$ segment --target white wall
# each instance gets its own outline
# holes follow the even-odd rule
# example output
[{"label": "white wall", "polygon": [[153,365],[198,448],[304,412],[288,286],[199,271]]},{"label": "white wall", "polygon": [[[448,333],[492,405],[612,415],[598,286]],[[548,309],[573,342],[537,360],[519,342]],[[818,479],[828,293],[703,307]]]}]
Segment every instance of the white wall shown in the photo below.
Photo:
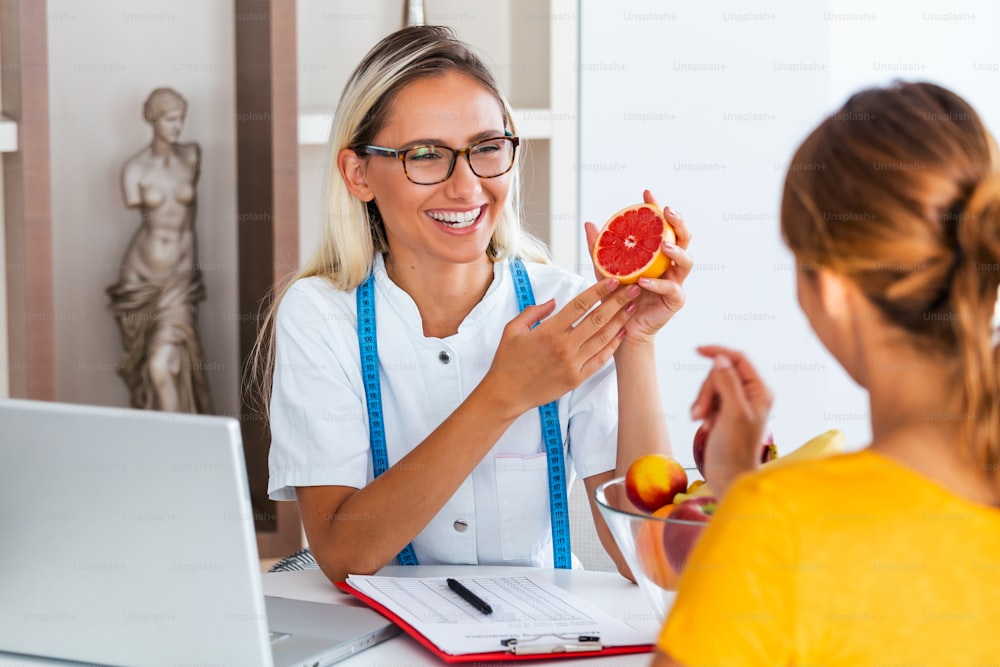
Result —
[{"label": "white wall", "polygon": [[237,414],[239,369],[237,314],[234,10],[232,2],[193,0],[87,0],[48,0],[51,127],[52,198],[56,340],[56,398],[64,401],[128,406],[128,391],[114,370],[122,351],[117,325],[107,306],[106,287],[117,281],[120,262],[139,221],[138,212],[124,208],[120,187],[121,164],[151,141],[151,129],[142,116],[142,104],[153,87],[172,86],[188,99],[189,107],[182,140],[201,143],[203,161],[198,193],[196,230],[207,295],[199,310],[199,325],[210,388],[218,413]]},{"label": "white wall", "polygon": [[709,364],[694,353],[695,345],[716,342],[746,350],[777,395],[772,424],[780,449],[788,450],[832,426],[845,430],[852,447],[865,445],[869,436],[867,398],[817,342],[795,302],[793,260],[781,243],[777,217],[784,171],[795,148],[809,130],[861,86],[887,83],[895,78],[936,80],[966,96],[992,128],[1000,128],[1000,79],[996,35],[1000,33],[1000,13],[991,0],[957,0],[946,5],[936,2],[873,2],[766,0],[749,6],[740,2],[670,3],[636,0],[612,3],[581,0],[581,215],[600,223],[619,208],[639,201],[646,186],[663,202],[682,212],[693,231],[692,253],[697,265],[687,285],[688,303],[681,315],[663,331],[658,349],[660,377],[678,457],[689,461],[694,424],[685,416]]}]

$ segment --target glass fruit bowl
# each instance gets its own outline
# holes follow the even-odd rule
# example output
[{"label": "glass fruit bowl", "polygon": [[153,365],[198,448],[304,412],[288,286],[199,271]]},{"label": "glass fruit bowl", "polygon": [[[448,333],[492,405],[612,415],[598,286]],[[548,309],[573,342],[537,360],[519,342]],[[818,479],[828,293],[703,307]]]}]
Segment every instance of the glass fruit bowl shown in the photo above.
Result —
[{"label": "glass fruit bowl", "polygon": [[[653,608],[659,620],[663,621],[674,598],[683,564],[691,548],[707,524],[703,522],[671,519],[648,512],[635,506],[626,495],[624,477],[618,477],[599,486],[595,491],[595,499],[601,513],[638,584]],[[687,470],[690,481],[701,478],[696,469]]]}]

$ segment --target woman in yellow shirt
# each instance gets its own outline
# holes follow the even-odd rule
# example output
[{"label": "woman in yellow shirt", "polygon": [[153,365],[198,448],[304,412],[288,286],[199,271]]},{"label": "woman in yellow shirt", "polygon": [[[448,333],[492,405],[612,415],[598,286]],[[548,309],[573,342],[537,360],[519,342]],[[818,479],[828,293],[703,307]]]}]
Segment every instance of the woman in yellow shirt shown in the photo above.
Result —
[{"label": "woman in yellow shirt", "polygon": [[710,422],[706,469],[723,501],[691,556],[661,636],[654,666],[741,665],[994,665],[1000,658],[1000,384],[996,309],[1000,281],[1000,178],[996,145],[971,106],[951,91],[927,83],[900,83],[855,94],[804,141],[791,164],[823,164],[824,170],[791,169],[786,177],[781,214],[782,234],[797,260],[798,300],[818,338],[870,396],[872,442],[866,450],[749,475],[772,401],[770,392],[742,354],[719,346],[700,349],[715,362],[692,409],[692,417]]}]

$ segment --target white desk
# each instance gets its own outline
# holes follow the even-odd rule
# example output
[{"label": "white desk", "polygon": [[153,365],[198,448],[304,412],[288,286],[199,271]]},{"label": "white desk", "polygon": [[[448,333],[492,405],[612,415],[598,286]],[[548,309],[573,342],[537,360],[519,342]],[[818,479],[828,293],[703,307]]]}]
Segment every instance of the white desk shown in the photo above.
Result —
[{"label": "white desk", "polygon": [[[616,573],[575,570],[530,570],[534,573],[550,574],[553,582],[642,631],[648,632],[651,644],[655,642],[660,626],[639,588]],[[319,570],[263,574],[262,578],[265,595],[352,606],[365,606],[362,602],[334,588]],[[409,636],[402,634],[340,663],[344,667],[411,667],[423,665],[441,666],[441,662]],[[417,566],[413,567],[386,567],[380,573],[395,576],[442,576],[507,575],[525,573],[525,568],[449,566]],[[630,667],[647,666],[651,660],[651,654],[614,655],[575,660],[517,662],[512,664],[559,666],[568,665]],[[69,665],[73,663],[15,657],[0,652],[0,667],[37,667],[41,665]]]},{"label": "white desk", "polygon": [[[660,626],[638,586],[632,584],[616,573],[575,570],[532,570],[532,573],[550,574],[553,582],[649,635],[651,644],[655,642]],[[269,595],[337,604],[364,606],[360,601],[334,588],[317,569],[297,572],[265,574],[263,578],[264,593]],[[409,636],[402,634],[339,664],[345,667],[358,667],[376,665],[383,667],[405,667],[423,665],[441,666],[441,662]],[[524,574],[525,568],[452,566],[416,566],[412,567],[386,567],[379,573],[394,576],[455,576],[459,578],[477,575],[501,575]],[[631,654],[627,655],[594,657],[578,660],[515,662],[510,664],[569,665],[632,667],[649,665],[652,654]]]}]

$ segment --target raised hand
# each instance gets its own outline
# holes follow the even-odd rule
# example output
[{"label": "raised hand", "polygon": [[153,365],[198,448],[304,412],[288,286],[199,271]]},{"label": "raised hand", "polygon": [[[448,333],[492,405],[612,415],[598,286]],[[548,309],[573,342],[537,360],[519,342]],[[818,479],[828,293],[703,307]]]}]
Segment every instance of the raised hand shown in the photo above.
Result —
[{"label": "raised hand", "polygon": [[[632,342],[651,342],[657,333],[685,304],[685,296],[682,285],[692,269],[693,263],[686,251],[691,239],[691,234],[682,217],[668,207],[662,209],[667,221],[676,233],[676,244],[663,244],[662,251],[672,261],[662,276],[652,279],[640,279],[638,284],[642,291],[636,300],[637,308],[636,313],[625,326],[626,340]],[[594,223],[586,222],[585,226],[588,248],[592,254],[598,228]],[[644,202],[660,207],[648,189],[643,192]],[[595,275],[601,279],[595,268]]]},{"label": "raised hand", "polygon": [[608,361],[622,342],[626,327],[636,309],[635,302],[642,290],[636,286],[621,287],[616,279],[607,278],[588,288],[553,315],[555,300],[526,308],[506,325],[489,371],[480,386],[495,392],[498,409],[508,408],[511,415],[519,415],[530,409],[554,400],[577,387]]},{"label": "raised hand", "polygon": [[704,463],[706,480],[710,477],[713,491],[720,498],[731,483],[741,473],[756,469],[759,465],[760,446],[774,397],[753,366],[741,352],[719,346],[704,346],[697,348],[698,353],[714,360],[712,369],[702,385],[691,409],[692,419],[701,419],[709,430]]}]

